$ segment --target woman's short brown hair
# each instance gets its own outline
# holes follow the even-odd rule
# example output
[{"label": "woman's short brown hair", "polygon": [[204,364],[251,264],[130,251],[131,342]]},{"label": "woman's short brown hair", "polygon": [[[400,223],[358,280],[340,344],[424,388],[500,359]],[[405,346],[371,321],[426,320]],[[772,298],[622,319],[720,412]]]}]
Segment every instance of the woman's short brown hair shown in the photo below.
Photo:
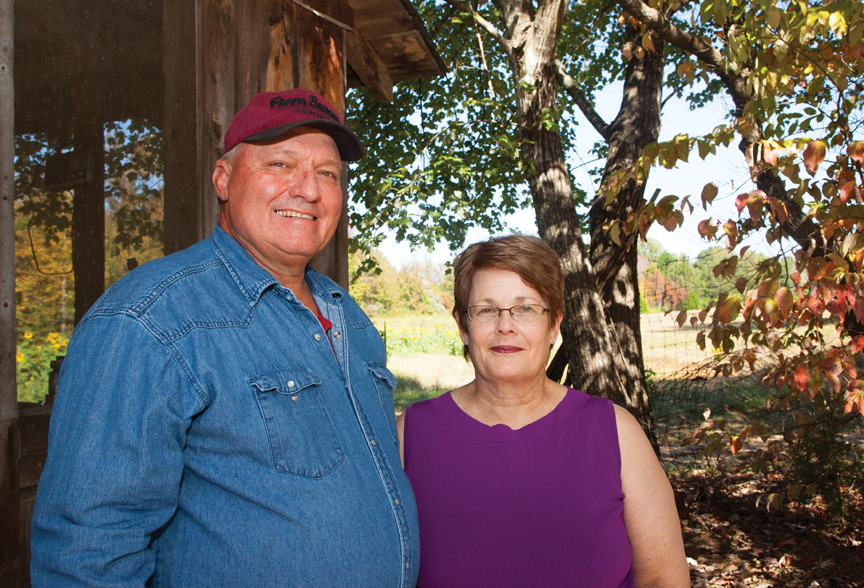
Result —
[{"label": "woman's short brown hair", "polygon": [[[535,290],[545,302],[549,310],[548,317],[551,326],[564,311],[564,281],[559,258],[544,241],[536,237],[521,235],[511,235],[502,237],[495,237],[488,240],[470,245],[459,255],[454,264],[454,306],[452,314],[463,332],[467,332],[467,312],[472,281],[476,272],[481,269],[493,269],[511,271],[519,275],[526,284]],[[463,355],[468,358],[468,349],[466,345],[463,350]]]}]

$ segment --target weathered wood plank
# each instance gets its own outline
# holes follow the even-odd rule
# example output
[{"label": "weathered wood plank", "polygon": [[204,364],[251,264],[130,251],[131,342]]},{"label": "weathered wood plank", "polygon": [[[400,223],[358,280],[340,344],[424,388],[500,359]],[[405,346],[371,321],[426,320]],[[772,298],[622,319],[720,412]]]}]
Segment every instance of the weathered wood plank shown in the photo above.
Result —
[{"label": "weathered wood plank", "polygon": [[201,69],[199,73],[199,106],[201,113],[199,120],[199,192],[210,207],[206,212],[207,236],[211,232],[218,217],[218,204],[211,178],[217,159],[223,154],[224,136],[237,109],[235,96],[236,80],[235,40],[238,35],[236,31],[236,14],[238,7],[244,4],[244,0],[198,0],[199,10],[199,51],[201,55]]},{"label": "weathered wood plank", "polygon": [[17,586],[19,565],[18,466],[19,445],[16,373],[15,286],[14,173],[14,41],[13,0],[0,0],[0,586]]},{"label": "weathered wood plank", "polygon": [[0,421],[0,487],[0,585],[7,586],[17,586],[17,581],[19,558],[19,509],[18,504],[19,494],[18,490],[19,468],[18,456],[19,452],[19,442],[18,421],[17,417],[2,417]]},{"label": "weathered wood plank", "polygon": [[71,227],[72,241],[72,265],[75,277],[74,288],[75,324],[79,322],[87,311],[103,293],[105,288],[105,209],[104,186],[104,133],[101,120],[91,120],[88,127],[76,132],[76,142],[80,148],[87,152],[87,163],[91,180],[89,184],[73,190],[73,207]]},{"label": "weathered wood plank", "polygon": [[[345,77],[346,65],[344,47],[344,29],[291,2],[286,2],[284,18],[287,41],[292,50],[292,75],[297,87],[311,89],[323,95],[345,117]],[[348,263],[347,168],[343,165],[342,183],[346,201],[343,205],[341,218],[333,238],[310,262],[311,266],[347,289],[349,280]],[[340,22],[348,24],[354,23],[353,11],[345,0],[320,0],[311,4],[315,9]]]},{"label": "weathered wood plank", "polygon": [[170,254],[190,246],[205,237],[202,221],[202,198],[197,189],[199,182],[197,133],[198,129],[198,114],[196,36],[189,31],[196,31],[196,2],[164,2],[163,7],[163,68],[165,81],[163,158],[164,180],[164,214],[163,221],[165,254]]},{"label": "weathered wood plank", "polygon": [[[31,586],[30,577],[30,559],[31,555],[30,542],[30,532],[32,520],[32,515],[34,507],[36,494],[36,486],[23,489],[19,492],[18,505],[19,533],[18,538],[19,557],[18,574],[18,582],[17,586],[21,588],[28,588]],[[0,587],[7,585],[0,583]]]},{"label": "weathered wood plank", "polygon": [[370,44],[359,34],[355,32],[346,32],[345,37],[346,44],[345,51],[347,62],[351,67],[365,87],[367,87],[378,102],[389,103],[393,101],[393,80],[387,69]]}]

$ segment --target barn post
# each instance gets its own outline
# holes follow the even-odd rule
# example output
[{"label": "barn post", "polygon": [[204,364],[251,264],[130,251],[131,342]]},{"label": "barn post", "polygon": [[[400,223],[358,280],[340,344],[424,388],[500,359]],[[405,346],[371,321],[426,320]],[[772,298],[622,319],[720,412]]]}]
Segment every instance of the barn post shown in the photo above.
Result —
[{"label": "barn post", "polygon": [[103,122],[95,118],[88,120],[85,126],[75,132],[75,141],[80,149],[84,150],[87,154],[86,160],[88,181],[86,185],[73,189],[73,207],[71,227],[72,241],[72,265],[75,278],[74,289],[75,325],[80,321],[105,290],[105,244],[104,137]]},{"label": "barn post", "polygon": [[14,181],[14,128],[13,37],[14,33],[13,14],[13,0],[0,0],[0,586],[18,586],[17,574],[19,553],[19,512],[18,497],[19,475],[18,471],[19,443],[16,372],[15,274]]}]

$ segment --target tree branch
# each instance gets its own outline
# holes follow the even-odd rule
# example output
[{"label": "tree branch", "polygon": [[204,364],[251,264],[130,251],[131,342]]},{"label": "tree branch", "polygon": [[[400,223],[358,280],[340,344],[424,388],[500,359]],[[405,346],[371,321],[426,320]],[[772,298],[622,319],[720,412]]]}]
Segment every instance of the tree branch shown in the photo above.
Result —
[{"label": "tree branch", "polygon": [[471,15],[475,22],[479,25],[502,46],[505,52],[509,55],[512,50],[511,42],[499,32],[496,27],[476,12],[469,6],[458,0],[445,0],[447,3],[465,13]]},{"label": "tree branch", "polygon": [[712,69],[719,77],[729,76],[723,64],[722,54],[709,44],[697,36],[681,31],[671,23],[663,13],[645,4],[640,0],[618,0],[619,5],[629,14],[654,31],[665,41],[695,56]]},{"label": "tree branch", "polygon": [[556,79],[576,104],[589,122],[607,143],[611,137],[611,133],[609,124],[605,122],[596,110],[587,97],[576,84],[574,79],[566,73],[563,65],[560,60],[555,59],[556,71]]}]

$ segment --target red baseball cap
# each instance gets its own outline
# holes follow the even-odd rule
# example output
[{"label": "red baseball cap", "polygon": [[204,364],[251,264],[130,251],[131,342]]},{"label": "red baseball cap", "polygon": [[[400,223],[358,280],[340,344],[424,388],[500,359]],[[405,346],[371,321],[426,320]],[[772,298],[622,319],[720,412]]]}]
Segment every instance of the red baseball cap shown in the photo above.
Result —
[{"label": "red baseball cap", "polygon": [[362,158],[363,152],[362,145],[354,132],[344,125],[335,108],[320,95],[312,91],[303,89],[294,89],[277,92],[262,92],[254,96],[248,104],[236,114],[224,138],[225,153],[241,142],[252,142],[275,138],[296,127],[302,126],[316,128],[326,133],[336,142],[342,161],[356,161]]}]

